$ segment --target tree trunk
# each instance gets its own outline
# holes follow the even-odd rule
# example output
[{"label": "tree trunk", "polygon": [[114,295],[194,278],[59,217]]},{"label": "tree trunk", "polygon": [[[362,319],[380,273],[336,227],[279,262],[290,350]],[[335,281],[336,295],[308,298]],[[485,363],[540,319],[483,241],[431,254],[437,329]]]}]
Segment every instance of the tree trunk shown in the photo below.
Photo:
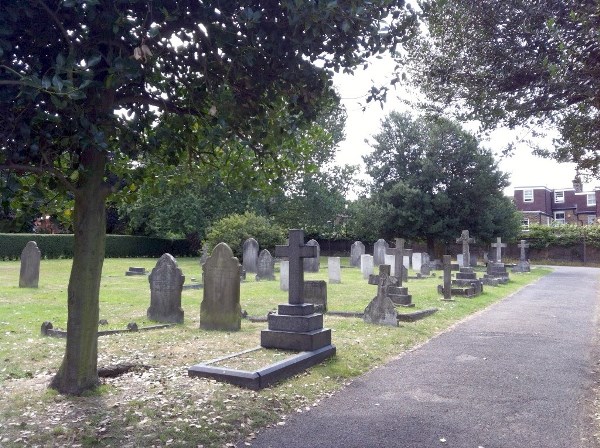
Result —
[{"label": "tree trunk", "polygon": [[96,387],[99,383],[97,368],[97,340],[99,309],[99,294],[101,275],[104,257],[106,228],[105,204],[107,191],[103,181],[106,160],[103,152],[89,148],[82,156],[85,170],[80,172],[78,187],[75,193],[74,222],[74,252],[68,288],[68,316],[66,349],[62,364],[50,386],[61,393],[79,395],[85,391]]}]

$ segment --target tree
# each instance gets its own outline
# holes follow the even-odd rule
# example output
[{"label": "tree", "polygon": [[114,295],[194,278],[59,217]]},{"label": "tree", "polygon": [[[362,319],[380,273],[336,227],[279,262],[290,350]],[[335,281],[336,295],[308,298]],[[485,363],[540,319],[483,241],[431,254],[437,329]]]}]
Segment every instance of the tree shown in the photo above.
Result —
[{"label": "tree", "polygon": [[106,200],[116,191],[134,191],[144,179],[177,166],[183,161],[189,166],[211,166],[224,179],[239,179],[259,186],[295,170],[309,159],[312,148],[292,145],[296,131],[303,128],[333,96],[330,79],[334,70],[349,70],[387,47],[395,47],[405,36],[405,28],[414,21],[401,2],[382,0],[367,3],[356,0],[313,2],[254,0],[193,2],[186,0],[5,0],[0,7],[0,169],[11,171],[5,178],[23,180],[31,173],[45,179],[37,186],[70,194],[74,202],[72,215],[75,238],[73,263],[68,290],[68,334],[63,362],[51,385],[63,393],[79,394],[97,384],[97,330],[100,280],[104,254]]},{"label": "tree", "polygon": [[479,120],[485,128],[491,129],[500,124],[509,126],[528,125],[535,131],[540,124],[555,126],[561,132],[554,151],[538,148],[538,153],[558,160],[575,162],[582,171],[598,175],[600,164],[600,76],[600,42],[597,37],[600,26],[597,2],[589,0],[511,0],[499,2],[491,0],[427,0],[422,3],[424,21],[429,33],[409,47],[408,59],[411,63],[412,79],[441,110],[451,104],[458,106],[463,118]]},{"label": "tree", "polygon": [[490,150],[481,147],[475,137],[466,132],[456,123],[441,117],[428,115],[414,119],[410,115],[393,112],[383,120],[381,130],[374,138],[373,153],[364,157],[368,174],[372,177],[371,200],[377,209],[370,212],[365,225],[378,228],[379,235],[389,239],[399,236],[407,238],[427,240],[428,251],[433,252],[435,241],[452,242],[466,228],[479,240],[489,241],[498,236],[513,240],[520,232],[520,223],[516,210],[510,199],[503,195],[502,189],[508,186],[508,176],[499,170]]}]

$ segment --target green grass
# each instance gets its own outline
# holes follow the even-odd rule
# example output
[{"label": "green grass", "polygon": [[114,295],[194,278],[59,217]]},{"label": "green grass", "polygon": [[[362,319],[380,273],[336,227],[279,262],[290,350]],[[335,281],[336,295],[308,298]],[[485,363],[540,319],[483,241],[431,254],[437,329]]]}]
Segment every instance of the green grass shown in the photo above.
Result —
[{"label": "green grass", "polygon": [[[545,269],[534,269],[528,274],[511,274],[511,283],[496,288],[486,287],[483,295],[473,299],[458,299],[454,302],[441,302],[436,290],[441,279],[410,280],[407,284],[416,308],[399,309],[404,312],[437,307],[439,312],[416,323],[403,323],[398,328],[367,325],[361,319],[325,316],[325,326],[332,329],[333,342],[337,348],[336,357],[271,388],[255,392],[210,380],[187,377],[187,368],[192,365],[255,347],[266,324],[243,321],[240,332],[210,332],[198,329],[202,290],[185,290],[182,297],[186,323],[168,329],[99,337],[99,366],[123,362],[143,364],[148,367],[106,381],[97,391],[84,397],[65,397],[48,390],[45,386],[61,363],[65,340],[39,336],[42,322],[51,321],[55,328],[66,329],[66,293],[71,264],[70,260],[42,260],[39,289],[18,289],[19,262],[0,262],[0,446],[40,445],[45,446],[220,446],[245,438],[250,441],[256,430],[271,424],[284,424],[286,414],[305,411],[358,375],[386,362],[406,350],[425,341],[465,317],[495,302],[549,272]],[[101,284],[100,317],[110,323],[100,329],[121,329],[134,320],[140,326],[153,325],[146,317],[150,294],[147,276],[124,277],[128,266],[142,266],[151,271],[157,261],[152,259],[106,259]],[[338,311],[362,312],[376,292],[376,286],[368,285],[357,269],[348,267],[348,259],[343,259],[342,283],[328,285],[328,309]],[[255,282],[250,274],[241,287],[241,305],[251,316],[262,316],[287,300],[287,293],[279,290],[279,282]],[[242,368],[281,359],[281,352],[261,350],[244,359],[227,361],[223,365]],[[198,259],[181,259],[177,261],[187,278],[201,278]],[[325,257],[320,272],[305,275],[306,279],[328,280]]]}]

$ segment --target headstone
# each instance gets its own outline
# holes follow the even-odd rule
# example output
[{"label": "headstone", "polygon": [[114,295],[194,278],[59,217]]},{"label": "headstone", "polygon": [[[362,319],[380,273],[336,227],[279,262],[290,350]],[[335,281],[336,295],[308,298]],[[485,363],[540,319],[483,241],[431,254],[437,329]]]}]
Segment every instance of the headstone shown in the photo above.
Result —
[{"label": "headstone", "polygon": [[[396,266],[395,261],[395,256],[390,254],[386,254],[385,257],[385,265],[389,265],[391,270],[391,275],[395,275],[396,270],[395,267]],[[394,249],[390,249],[388,250],[392,250]]]},{"label": "headstone", "polygon": [[281,260],[280,265],[280,290],[284,291],[288,291],[289,289],[289,261],[287,260]]},{"label": "headstone", "polygon": [[[364,310],[363,319],[365,322],[379,325],[398,326],[397,313],[394,304],[388,296],[388,289],[390,286],[389,269],[389,265],[380,265],[380,269],[378,279],[378,287],[376,296]],[[389,272],[385,272],[386,268]]]},{"label": "headstone", "polygon": [[268,280],[272,281],[275,280],[274,269],[274,260],[270,253],[267,249],[263,249],[260,253],[258,258],[257,269],[256,281],[264,280]]},{"label": "headstone", "polygon": [[413,250],[411,249],[404,249],[404,254],[403,252],[404,257],[403,262],[406,269],[412,269],[413,264],[412,260]]},{"label": "headstone", "polygon": [[518,246],[520,249],[520,261],[527,261],[527,258],[525,250],[530,247],[529,242],[528,244],[526,240],[520,240],[520,242],[518,245]]},{"label": "headstone", "polygon": [[443,255],[443,288],[442,286],[443,299],[441,300],[448,301],[453,301],[451,293],[452,292],[451,283],[452,278],[451,267],[451,255]]},{"label": "headstone", "polygon": [[360,267],[360,263],[361,255],[365,254],[365,248],[364,244],[360,241],[356,241],[351,245],[350,265],[356,267]]},{"label": "headstone", "polygon": [[200,266],[201,266],[205,263],[209,256],[209,247],[207,243],[204,243],[202,246],[201,254],[200,259]]},{"label": "headstone", "polygon": [[461,233],[461,237],[457,238],[456,241],[458,243],[462,243],[462,256],[463,262],[461,266],[470,267],[470,255],[469,244],[475,242],[475,240],[469,236],[469,231],[464,229]]},{"label": "headstone", "polygon": [[160,322],[179,323],[183,323],[184,319],[184,312],[181,307],[181,294],[185,277],[179,268],[175,259],[172,255],[165,253],[158,260],[148,279],[150,284],[151,296],[151,302],[147,312],[148,319]]},{"label": "headstone", "polygon": [[412,265],[414,271],[419,272],[421,271],[422,261],[422,256],[423,254],[419,252],[414,252],[412,255]]},{"label": "headstone", "polygon": [[431,267],[430,258],[428,253],[422,253],[421,258],[421,266],[419,271],[422,275],[427,276],[431,275]]},{"label": "headstone", "polygon": [[398,282],[398,286],[402,286],[402,281],[406,279],[407,275],[405,276],[403,272],[403,268],[405,268],[403,262],[405,249],[404,248],[405,240],[401,238],[395,238],[395,248],[386,248],[386,254],[394,256],[394,267],[391,272],[392,276],[396,278]]},{"label": "headstone", "polygon": [[327,312],[327,283],[323,280],[312,280],[310,281],[304,281],[304,297],[305,303],[310,303],[314,304],[317,309],[320,309],[320,312]]},{"label": "headstone", "polygon": [[407,255],[404,255],[402,261],[403,267],[407,269],[409,269],[411,264],[411,256]]},{"label": "headstone", "polygon": [[259,244],[256,239],[252,238],[248,238],[243,244],[242,251],[242,264],[243,268],[246,273],[257,273],[257,268],[259,253]]},{"label": "headstone", "polygon": [[320,266],[320,247],[317,241],[311,238],[306,244],[306,246],[312,246],[316,247],[316,257],[306,258],[303,259],[304,272],[319,272]]},{"label": "headstone", "polygon": [[208,330],[238,331],[241,327],[240,284],[240,264],[237,258],[233,256],[231,248],[225,243],[221,242],[214,249],[211,255],[203,266],[204,280],[203,298],[200,310],[200,328]]},{"label": "headstone", "polygon": [[521,240],[518,246],[520,249],[520,257],[517,265],[512,268],[512,272],[530,272],[531,268],[530,269],[530,264],[526,256],[525,249],[529,248],[529,243],[525,240]]},{"label": "headstone", "polygon": [[[385,274],[389,279],[389,284],[386,288],[386,295],[392,302],[394,306],[413,307],[415,303],[412,303],[412,296],[408,292],[408,288],[401,285],[400,279],[390,275],[391,273],[391,265],[379,265],[379,275],[370,275],[368,283],[372,285],[378,285],[380,281],[380,274]],[[403,274],[408,271],[403,268]]]},{"label": "headstone", "polygon": [[385,263],[385,255],[387,252],[388,247],[389,249],[389,245],[384,239],[380,239],[374,244],[374,249],[373,258],[374,266],[378,266]]},{"label": "headstone", "polygon": [[287,257],[289,261],[289,282],[288,303],[279,305],[277,313],[268,314],[268,330],[261,330],[261,347],[288,350],[319,352],[319,356],[315,358],[315,362],[322,360],[323,350],[327,357],[335,354],[335,348],[331,343],[331,330],[323,328],[323,314],[315,312],[314,304],[305,303],[303,259],[316,257],[318,253],[318,246],[304,245],[304,232],[300,230],[289,230],[289,244],[285,246],[276,246],[275,253],[276,257]]},{"label": "headstone", "polygon": [[361,256],[361,272],[364,279],[368,279],[371,274],[373,274],[374,270],[374,257],[370,255],[366,254],[365,254]]},{"label": "headstone", "polygon": [[328,273],[329,283],[336,284],[341,283],[341,264],[340,257],[328,257]]},{"label": "headstone", "polygon": [[456,255],[457,261],[457,265],[458,263],[459,268],[465,267],[464,262],[464,255],[462,254],[458,254]]},{"label": "headstone", "polygon": [[502,249],[503,248],[507,247],[507,245],[501,241],[501,237],[497,237],[497,239],[496,243],[492,243],[491,246],[492,247],[496,249],[495,254],[495,260],[493,260],[497,263],[501,263],[501,259]]},{"label": "headstone", "polygon": [[40,268],[41,253],[35,241],[29,241],[22,251],[21,256],[19,286],[21,288],[38,288]]},{"label": "headstone", "polygon": [[477,267],[477,256],[472,254],[470,254],[470,266],[473,267]]}]

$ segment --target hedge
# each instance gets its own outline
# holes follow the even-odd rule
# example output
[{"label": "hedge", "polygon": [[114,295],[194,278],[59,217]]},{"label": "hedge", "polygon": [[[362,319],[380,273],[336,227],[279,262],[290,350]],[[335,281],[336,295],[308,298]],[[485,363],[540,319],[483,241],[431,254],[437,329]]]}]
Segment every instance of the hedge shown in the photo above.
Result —
[{"label": "hedge", "polygon": [[557,246],[563,247],[581,244],[584,240],[588,246],[593,247],[600,248],[600,225],[581,226],[569,225],[546,226],[538,225],[531,225],[528,231],[522,233],[523,238],[528,240],[531,248],[539,249]]},{"label": "hedge", "polygon": [[[119,235],[106,235],[105,258],[158,257],[167,252],[175,256],[191,256],[196,255],[192,250],[188,241],[184,239],[178,240],[137,236]],[[73,258],[73,244],[74,236],[70,234],[12,234],[0,233],[0,259],[19,259],[23,249],[28,241],[35,241],[40,249],[43,258],[49,259],[62,258]]]}]

